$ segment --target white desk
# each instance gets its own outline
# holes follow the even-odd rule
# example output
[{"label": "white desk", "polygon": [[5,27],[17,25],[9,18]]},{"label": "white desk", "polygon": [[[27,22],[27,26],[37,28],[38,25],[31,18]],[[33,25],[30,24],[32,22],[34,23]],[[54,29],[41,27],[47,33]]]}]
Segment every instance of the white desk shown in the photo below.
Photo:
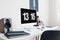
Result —
[{"label": "white desk", "polygon": [[[44,28],[42,32],[41,29],[38,28],[38,30],[35,26],[34,28],[26,28],[23,30],[27,32],[31,34],[30,35],[21,37],[13,38],[14,39],[9,39],[4,36],[5,35],[0,33],[0,40],[36,40],[36,36],[39,36],[37,35],[41,36],[42,33],[47,30],[54,30],[58,27],[48,28]],[[40,38],[39,37],[39,39],[40,39]]]}]

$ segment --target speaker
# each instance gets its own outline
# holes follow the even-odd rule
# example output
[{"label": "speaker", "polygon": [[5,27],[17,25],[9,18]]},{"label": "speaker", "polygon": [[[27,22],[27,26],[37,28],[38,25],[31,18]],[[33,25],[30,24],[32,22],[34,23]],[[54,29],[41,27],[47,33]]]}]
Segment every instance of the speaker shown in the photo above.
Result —
[{"label": "speaker", "polygon": [[12,24],[11,26],[12,21],[11,18],[3,18],[1,19],[0,20],[0,31],[1,33],[5,33],[9,31],[10,31]]}]

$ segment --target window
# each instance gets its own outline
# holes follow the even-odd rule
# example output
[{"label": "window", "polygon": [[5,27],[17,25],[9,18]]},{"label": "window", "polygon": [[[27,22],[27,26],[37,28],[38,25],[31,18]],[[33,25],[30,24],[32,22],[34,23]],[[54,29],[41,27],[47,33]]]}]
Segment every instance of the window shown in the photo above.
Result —
[{"label": "window", "polygon": [[30,10],[31,9],[38,11],[38,0],[30,0],[29,2],[30,6]]}]

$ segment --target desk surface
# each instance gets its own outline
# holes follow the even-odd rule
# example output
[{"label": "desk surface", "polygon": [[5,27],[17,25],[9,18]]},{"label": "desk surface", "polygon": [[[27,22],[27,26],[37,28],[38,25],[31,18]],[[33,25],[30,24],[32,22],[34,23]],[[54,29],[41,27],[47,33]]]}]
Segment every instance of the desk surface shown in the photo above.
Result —
[{"label": "desk surface", "polygon": [[3,40],[30,40],[36,36],[37,35],[41,35],[44,31],[49,30],[54,30],[58,27],[48,28],[44,28],[42,31],[41,28],[34,27],[36,28],[28,28],[24,29],[24,31],[30,33],[30,35],[26,36],[24,36],[20,37],[20,36],[16,38],[10,39],[7,38],[3,35],[5,34],[0,33],[0,39]]}]

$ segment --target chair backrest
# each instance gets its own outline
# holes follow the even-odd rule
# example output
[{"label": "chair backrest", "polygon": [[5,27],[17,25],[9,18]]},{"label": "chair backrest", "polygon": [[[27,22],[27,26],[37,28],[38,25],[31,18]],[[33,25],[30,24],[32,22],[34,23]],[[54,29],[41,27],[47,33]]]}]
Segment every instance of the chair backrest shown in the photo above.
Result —
[{"label": "chair backrest", "polygon": [[60,40],[60,31],[56,30],[51,30],[43,32],[41,36],[41,40]]}]

